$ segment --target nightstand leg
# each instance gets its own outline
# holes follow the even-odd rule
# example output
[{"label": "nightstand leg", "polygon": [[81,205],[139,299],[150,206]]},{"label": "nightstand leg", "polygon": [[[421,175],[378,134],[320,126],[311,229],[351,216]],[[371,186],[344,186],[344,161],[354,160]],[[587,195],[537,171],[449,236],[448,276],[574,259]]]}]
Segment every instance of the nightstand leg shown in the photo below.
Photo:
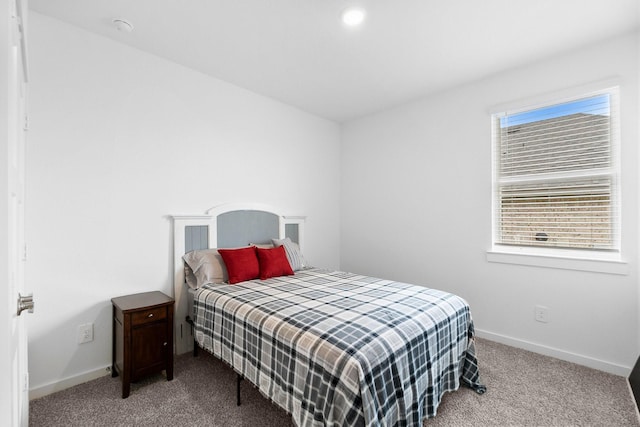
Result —
[{"label": "nightstand leg", "polygon": [[166,373],[167,381],[171,381],[173,378],[173,358],[171,355],[169,358],[168,366],[166,370]]},{"label": "nightstand leg", "polygon": [[123,376],[122,391],[122,397],[123,399],[128,397],[130,393],[130,380],[129,376],[125,373]]}]

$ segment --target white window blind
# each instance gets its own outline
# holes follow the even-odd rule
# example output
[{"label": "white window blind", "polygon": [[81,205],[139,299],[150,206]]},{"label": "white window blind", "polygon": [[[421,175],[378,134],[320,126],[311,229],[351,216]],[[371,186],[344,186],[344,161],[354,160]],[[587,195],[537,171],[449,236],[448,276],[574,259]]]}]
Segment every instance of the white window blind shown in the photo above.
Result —
[{"label": "white window blind", "polygon": [[570,101],[514,113],[502,113],[493,115],[494,131],[494,167],[495,171],[494,212],[494,244],[509,245],[601,250],[619,250],[619,215],[617,191],[617,163],[616,159],[617,113],[614,90]]}]

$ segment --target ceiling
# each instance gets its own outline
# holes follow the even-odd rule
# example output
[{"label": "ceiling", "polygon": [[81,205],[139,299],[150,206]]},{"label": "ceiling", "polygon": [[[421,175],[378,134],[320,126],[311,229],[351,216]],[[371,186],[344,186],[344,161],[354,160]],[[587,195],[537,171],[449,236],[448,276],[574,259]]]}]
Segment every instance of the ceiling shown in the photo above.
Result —
[{"label": "ceiling", "polygon": [[[302,0],[29,0],[30,9],[159,56],[330,120],[343,122],[474,80],[638,29],[640,20],[640,0]],[[366,22],[357,29],[343,27],[340,19],[341,10],[352,4],[362,5],[367,11]],[[124,18],[134,25],[133,33],[116,31],[112,18]]]}]

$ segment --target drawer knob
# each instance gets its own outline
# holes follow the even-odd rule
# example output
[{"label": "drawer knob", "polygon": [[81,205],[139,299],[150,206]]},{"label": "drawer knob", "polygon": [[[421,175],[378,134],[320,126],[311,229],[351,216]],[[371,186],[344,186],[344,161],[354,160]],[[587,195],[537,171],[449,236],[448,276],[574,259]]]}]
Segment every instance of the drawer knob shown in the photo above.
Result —
[{"label": "drawer knob", "polygon": [[149,318],[153,317],[153,313],[151,313],[148,315],[148,319]]},{"label": "drawer knob", "polygon": [[163,346],[167,346],[167,342],[165,342],[164,341]]}]

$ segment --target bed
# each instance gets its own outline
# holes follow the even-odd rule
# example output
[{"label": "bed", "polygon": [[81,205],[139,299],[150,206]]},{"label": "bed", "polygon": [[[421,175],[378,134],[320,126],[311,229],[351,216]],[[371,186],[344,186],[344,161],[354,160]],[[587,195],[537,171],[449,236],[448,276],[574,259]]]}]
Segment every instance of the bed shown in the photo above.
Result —
[{"label": "bed", "polygon": [[[239,209],[235,206],[214,209],[204,217],[183,216],[174,218],[175,240],[184,240],[184,246],[176,243],[176,278],[176,311],[192,317],[194,335],[186,334],[183,324],[175,329],[183,349],[189,349],[189,341],[211,353],[229,365],[242,377],[254,385],[268,398],[292,415],[293,422],[299,426],[343,425],[348,426],[421,425],[423,418],[434,417],[443,394],[464,385],[481,394],[487,389],[481,384],[475,351],[473,322],[468,304],[458,296],[434,289],[350,273],[309,267],[303,257],[304,216],[281,216],[267,208]],[[284,253],[293,271],[261,278],[237,281],[232,261],[226,277],[190,278],[190,262],[202,273],[189,257],[194,253],[230,255],[225,249],[217,253],[208,246],[227,248],[241,247],[243,252],[255,251],[260,266],[272,266],[259,257],[277,253],[280,261]],[[269,220],[248,219],[251,211],[274,216]],[[231,212],[240,226],[218,223]],[[197,232],[207,238],[194,238],[189,227],[204,227]],[[237,234],[241,228],[239,240],[222,234]],[[218,283],[225,280],[237,282],[232,284]]]}]

